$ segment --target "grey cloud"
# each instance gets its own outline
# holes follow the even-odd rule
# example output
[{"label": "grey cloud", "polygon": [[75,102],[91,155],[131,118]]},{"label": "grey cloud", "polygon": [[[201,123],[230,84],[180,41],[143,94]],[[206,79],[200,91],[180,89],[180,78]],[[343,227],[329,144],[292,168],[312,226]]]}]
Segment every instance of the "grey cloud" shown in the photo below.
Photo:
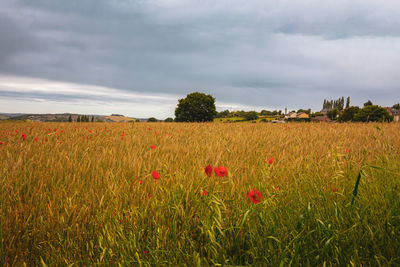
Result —
[{"label": "grey cloud", "polygon": [[0,15],[0,34],[8,38],[0,39],[0,68],[1,73],[104,86],[129,91],[152,93],[170,93],[181,95],[197,90],[213,94],[218,100],[246,105],[268,106],[281,108],[285,106],[300,107],[307,105],[315,109],[319,108],[321,99],[346,95],[360,98],[375,98],[387,103],[397,91],[399,82],[397,64],[400,53],[400,5],[395,1],[387,1],[385,5],[372,0],[334,1],[318,1],[314,0],[269,2],[265,1],[202,1],[198,0],[180,1],[146,0],[136,1],[76,0],[66,1],[44,0],[33,1],[25,0],[15,1],[7,0],[0,4],[4,11]]}]

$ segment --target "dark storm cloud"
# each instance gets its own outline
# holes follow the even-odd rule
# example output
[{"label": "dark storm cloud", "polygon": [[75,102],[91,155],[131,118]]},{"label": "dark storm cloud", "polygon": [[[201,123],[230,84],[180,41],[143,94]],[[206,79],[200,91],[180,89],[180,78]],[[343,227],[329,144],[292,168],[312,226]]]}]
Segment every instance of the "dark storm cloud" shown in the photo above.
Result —
[{"label": "dark storm cloud", "polygon": [[[0,73],[68,82],[102,86],[128,91],[147,93],[170,93],[182,96],[189,92],[197,90],[212,94],[221,102],[241,103],[245,106],[262,106],[274,108],[295,107],[320,108],[322,99],[350,95],[355,102],[371,98],[383,105],[390,105],[399,88],[400,34],[400,4],[396,1],[385,1],[385,4],[370,0],[358,1],[281,1],[277,2],[232,0],[228,1],[128,0],[119,1],[93,0],[80,0],[62,1],[52,0],[20,1],[4,0],[0,4]],[[69,98],[54,91],[52,98]],[[97,98],[88,94],[86,98]]]}]

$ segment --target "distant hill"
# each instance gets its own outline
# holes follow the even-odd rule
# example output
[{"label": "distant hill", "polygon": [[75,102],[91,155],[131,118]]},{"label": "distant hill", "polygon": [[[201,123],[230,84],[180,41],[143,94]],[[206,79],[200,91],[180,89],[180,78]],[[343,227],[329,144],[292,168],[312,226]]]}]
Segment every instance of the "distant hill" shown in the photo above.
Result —
[{"label": "distant hill", "polygon": [[[58,114],[32,114],[12,113],[14,114],[8,113],[0,113],[0,120],[15,120],[13,121],[21,120],[25,121],[27,120],[41,122],[67,122],[71,115],[72,121],[77,122],[78,116],[82,116],[82,114],[72,114],[68,113]],[[95,122],[99,121],[110,122],[128,122],[135,121],[136,119],[117,114],[112,114],[111,116],[101,115],[88,115],[90,122],[93,116]]]},{"label": "distant hill", "polygon": [[110,116],[106,116],[102,119],[106,122],[130,122],[135,121],[135,119],[123,116],[124,115],[119,115],[113,114]]}]

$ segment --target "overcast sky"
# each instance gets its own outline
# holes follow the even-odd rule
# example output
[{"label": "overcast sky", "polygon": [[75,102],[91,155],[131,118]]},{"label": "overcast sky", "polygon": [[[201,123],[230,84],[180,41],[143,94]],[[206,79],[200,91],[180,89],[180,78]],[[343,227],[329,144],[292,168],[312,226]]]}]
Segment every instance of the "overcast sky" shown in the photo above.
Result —
[{"label": "overcast sky", "polygon": [[156,117],[160,119],[173,116],[178,99],[191,92],[198,91],[214,95],[217,101],[217,109],[245,110],[310,108],[320,111],[324,98],[333,99],[350,96],[353,105],[361,105],[369,99],[382,106],[391,106],[400,101],[400,0],[281,0],[277,1],[259,0],[14,0],[0,0],[0,112],[66,112],[100,114],[120,113],[132,117]]}]

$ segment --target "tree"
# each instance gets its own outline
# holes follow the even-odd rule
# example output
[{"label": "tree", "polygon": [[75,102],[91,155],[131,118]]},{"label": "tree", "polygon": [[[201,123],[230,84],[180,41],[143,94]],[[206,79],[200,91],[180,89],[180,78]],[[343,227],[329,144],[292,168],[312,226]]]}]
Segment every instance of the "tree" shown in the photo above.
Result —
[{"label": "tree", "polygon": [[400,103],[398,103],[394,105],[391,107],[398,110],[400,110]]},{"label": "tree", "polygon": [[248,111],[250,112],[246,112],[246,114],[244,116],[246,120],[257,120],[258,118],[258,113],[255,111]]},{"label": "tree", "polygon": [[268,116],[272,115],[272,112],[267,110],[261,110],[260,115],[264,116]]},{"label": "tree", "polygon": [[159,120],[155,119],[157,118],[151,117],[146,121],[151,122],[156,122]]},{"label": "tree", "polygon": [[[324,99],[323,108],[324,109],[333,109],[335,108],[339,110],[343,110],[344,108],[344,97],[342,96],[343,97],[336,99],[338,100],[328,100]],[[350,99],[348,96],[348,102],[350,105]]]},{"label": "tree", "polygon": [[372,106],[373,104],[369,99],[368,101],[364,103],[364,107],[368,106]]},{"label": "tree", "polygon": [[79,115],[77,118],[77,122],[81,122],[81,117]]},{"label": "tree", "polygon": [[169,117],[165,119],[164,122],[173,122],[173,118]]},{"label": "tree", "polygon": [[346,109],[350,107],[350,96],[348,96],[346,102]]},{"label": "tree", "polygon": [[339,113],[338,109],[335,108],[327,112],[327,117],[328,115],[329,119],[333,120],[337,120],[336,119]]},{"label": "tree", "polygon": [[68,122],[72,122],[72,118],[71,115],[69,115]]},{"label": "tree", "polygon": [[354,120],[357,121],[366,122],[373,121],[377,122],[382,122],[386,121],[389,122],[393,120],[393,116],[389,114],[389,113],[385,108],[375,105],[366,105],[368,106],[364,106],[364,108],[360,109],[359,112],[354,115]]},{"label": "tree", "polygon": [[341,122],[353,121],[354,119],[355,114],[357,114],[359,112],[360,108],[356,106],[352,106],[347,108],[342,112],[344,113],[340,115],[339,120]]},{"label": "tree", "polygon": [[223,110],[225,111],[218,112],[216,116],[216,118],[221,118],[228,117],[229,113],[230,114],[229,110]]},{"label": "tree", "polygon": [[344,108],[344,98],[343,95],[339,102],[338,108],[341,112]]},{"label": "tree", "polygon": [[94,122],[94,116],[92,116],[91,121],[92,122]]},{"label": "tree", "polygon": [[207,95],[203,93],[195,92],[187,95],[186,98],[179,99],[177,107],[175,110],[176,121],[181,122],[199,122],[212,121],[217,114],[215,104],[215,98],[210,95]]}]

